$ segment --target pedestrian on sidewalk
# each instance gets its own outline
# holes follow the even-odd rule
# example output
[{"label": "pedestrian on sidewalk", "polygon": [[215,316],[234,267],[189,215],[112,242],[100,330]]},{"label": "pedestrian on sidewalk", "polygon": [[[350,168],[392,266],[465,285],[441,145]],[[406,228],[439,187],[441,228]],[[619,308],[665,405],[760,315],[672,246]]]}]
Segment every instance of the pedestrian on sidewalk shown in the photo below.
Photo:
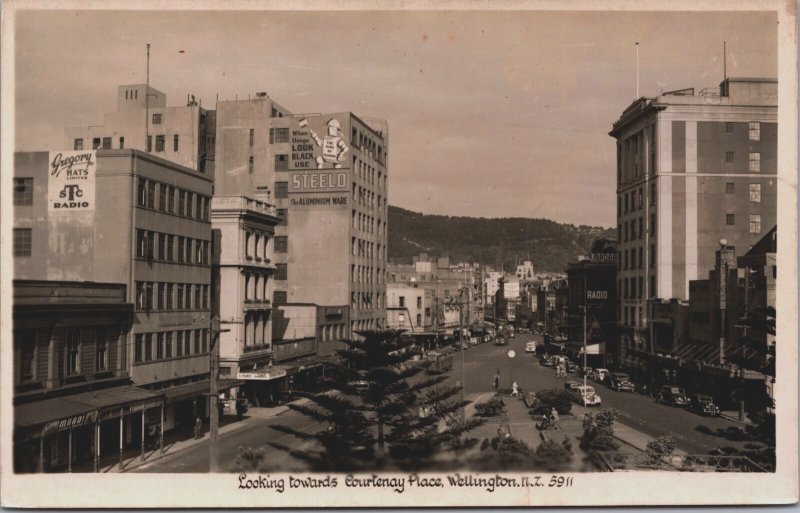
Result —
[{"label": "pedestrian on sidewalk", "polygon": [[514,381],[512,385],[512,390],[511,397],[519,397],[519,389],[518,385],[516,381]]},{"label": "pedestrian on sidewalk", "polygon": [[194,428],[194,439],[198,439],[202,438],[202,433],[203,423],[202,419],[198,416],[195,423]]},{"label": "pedestrian on sidewalk", "polygon": [[559,418],[558,413],[555,407],[552,407],[550,414],[550,420],[551,424],[553,427],[553,429],[560,430],[561,428],[559,424]]},{"label": "pedestrian on sidewalk", "polygon": [[499,369],[498,369],[493,379],[493,387],[495,391],[496,393],[499,387],[500,378],[499,373]]}]

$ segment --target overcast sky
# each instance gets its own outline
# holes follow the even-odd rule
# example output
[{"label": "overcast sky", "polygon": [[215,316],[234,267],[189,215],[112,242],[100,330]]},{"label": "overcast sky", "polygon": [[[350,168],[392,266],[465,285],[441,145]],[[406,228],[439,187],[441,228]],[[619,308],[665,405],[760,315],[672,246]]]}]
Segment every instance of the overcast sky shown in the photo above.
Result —
[{"label": "overcast sky", "polygon": [[390,204],[426,213],[495,217],[545,217],[561,222],[610,226],[615,224],[615,143],[607,133],[624,108],[634,99],[636,83],[635,40],[640,42],[640,91],[648,97],[670,89],[716,87],[722,79],[722,41],[728,41],[728,76],[777,76],[777,18],[774,13],[369,12],[39,12],[17,13],[16,146],[18,150],[64,149],[64,126],[101,124],[103,113],[115,110],[117,84],[145,82],[145,43],[151,43],[151,84],[167,94],[168,105],[183,105],[188,92],[202,99],[203,108],[213,109],[215,98],[231,99],[262,91],[293,112],[347,112],[388,119],[390,135]]}]

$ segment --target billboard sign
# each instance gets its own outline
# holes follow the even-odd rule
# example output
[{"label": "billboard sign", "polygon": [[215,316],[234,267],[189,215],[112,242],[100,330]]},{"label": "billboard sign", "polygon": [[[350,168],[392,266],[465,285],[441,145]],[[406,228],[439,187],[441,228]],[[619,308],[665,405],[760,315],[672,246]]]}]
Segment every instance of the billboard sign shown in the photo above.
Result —
[{"label": "billboard sign", "polygon": [[342,120],[332,116],[316,116],[293,118],[291,126],[289,169],[294,170],[329,169],[336,169],[349,168],[350,148],[347,141],[346,124]]},{"label": "billboard sign", "polygon": [[94,212],[95,206],[96,151],[51,151],[49,155],[48,198],[48,211],[53,212]]},{"label": "billboard sign", "polygon": [[347,192],[349,189],[347,172],[342,170],[314,170],[312,171],[290,172],[289,187],[289,193],[295,193],[318,192]]}]

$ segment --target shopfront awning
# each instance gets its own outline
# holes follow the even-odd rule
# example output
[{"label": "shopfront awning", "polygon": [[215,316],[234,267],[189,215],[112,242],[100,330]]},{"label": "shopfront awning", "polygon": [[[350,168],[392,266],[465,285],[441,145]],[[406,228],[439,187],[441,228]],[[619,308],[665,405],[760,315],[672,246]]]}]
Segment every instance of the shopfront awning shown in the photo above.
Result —
[{"label": "shopfront awning", "polygon": [[131,386],[121,386],[30,402],[14,406],[14,424],[16,429],[23,430],[37,429],[41,425],[41,431],[45,436],[58,431],[96,422],[98,418],[107,418],[109,413],[141,411],[143,409],[159,406],[163,400],[163,394],[153,392]]},{"label": "shopfront awning", "polygon": [[[728,367],[720,364],[720,343],[684,342],[675,347],[671,352],[659,356],[680,362],[692,362],[696,364],[700,367]],[[723,355],[724,360],[729,361],[735,358],[740,358],[749,359],[758,357],[758,352],[756,350],[735,342],[729,342],[724,345],[723,351]]]},{"label": "shopfront awning", "polygon": [[[162,391],[168,402],[172,402],[183,399],[196,396],[206,395],[210,394],[210,380],[203,380],[197,382],[176,386],[164,389]],[[244,381],[239,379],[219,379],[218,388],[219,393],[244,384]]]}]

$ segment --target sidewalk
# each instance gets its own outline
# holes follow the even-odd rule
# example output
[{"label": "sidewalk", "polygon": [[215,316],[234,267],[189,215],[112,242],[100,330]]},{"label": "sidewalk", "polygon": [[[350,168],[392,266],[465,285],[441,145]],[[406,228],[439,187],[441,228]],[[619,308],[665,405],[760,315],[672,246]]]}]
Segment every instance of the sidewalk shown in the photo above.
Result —
[{"label": "sidewalk", "polygon": [[[114,473],[127,472],[146,464],[150,464],[166,456],[174,454],[202,443],[209,441],[208,425],[207,421],[204,426],[204,432],[201,438],[195,439],[191,433],[181,432],[175,432],[165,433],[163,455],[159,450],[145,450],[143,461],[139,449],[126,450],[123,454],[122,469],[120,469],[118,453],[101,457],[98,473]],[[220,436],[243,428],[258,420],[275,417],[289,410],[288,406],[268,407],[251,407],[242,419],[238,420],[235,415],[227,415],[222,418],[219,432]],[[75,469],[74,472],[93,472],[92,463]]]}]

